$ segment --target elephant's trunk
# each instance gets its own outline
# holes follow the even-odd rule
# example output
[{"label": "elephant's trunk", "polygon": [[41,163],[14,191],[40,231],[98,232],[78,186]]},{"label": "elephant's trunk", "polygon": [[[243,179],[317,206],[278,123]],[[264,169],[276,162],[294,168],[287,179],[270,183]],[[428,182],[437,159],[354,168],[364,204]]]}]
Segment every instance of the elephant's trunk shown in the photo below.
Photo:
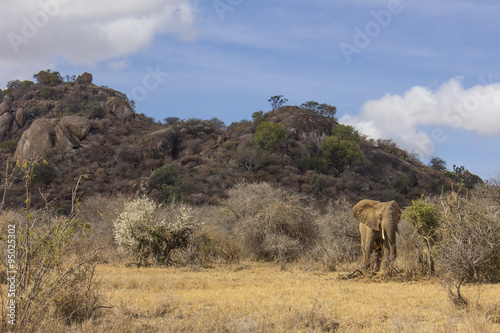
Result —
[{"label": "elephant's trunk", "polygon": [[389,246],[389,261],[392,261],[391,262],[395,260],[397,254],[396,243],[397,220],[393,217],[391,217],[388,224],[388,228],[386,229]]}]

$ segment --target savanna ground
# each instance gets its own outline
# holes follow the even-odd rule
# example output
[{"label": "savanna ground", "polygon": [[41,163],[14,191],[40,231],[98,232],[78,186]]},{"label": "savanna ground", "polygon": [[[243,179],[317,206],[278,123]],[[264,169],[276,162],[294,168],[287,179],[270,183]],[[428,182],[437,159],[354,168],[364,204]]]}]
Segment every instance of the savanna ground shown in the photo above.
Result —
[{"label": "savanna ground", "polygon": [[[17,332],[326,332],[500,332],[500,284],[494,284],[500,275],[500,187],[496,185],[481,187],[464,194],[453,192],[436,197],[419,199],[404,209],[398,236],[398,256],[391,273],[386,275],[365,273],[354,277],[347,274],[359,270],[361,254],[358,225],[351,212],[352,203],[340,199],[321,209],[312,199],[262,183],[258,184],[240,184],[228,191],[228,197],[222,206],[188,206],[181,204],[157,204],[146,198],[107,197],[101,196],[87,198],[69,215],[58,215],[49,209],[16,211],[7,209],[0,214],[1,257],[7,257],[8,226],[16,225],[17,304]],[[5,306],[9,300],[5,276],[0,275],[2,310],[0,330],[12,331]]]},{"label": "savanna ground", "polygon": [[415,282],[398,282],[364,278],[345,280],[337,273],[304,270],[298,263],[281,270],[276,264],[250,262],[236,265],[220,265],[205,269],[179,268],[132,268],[114,264],[100,265],[97,271],[102,278],[103,292],[112,307],[103,316],[80,325],[77,331],[88,332],[348,332],[500,332],[500,323],[492,323],[487,317],[500,302],[500,284],[466,285],[461,293],[472,302],[467,310],[458,308],[451,303],[446,290],[438,280]]}]

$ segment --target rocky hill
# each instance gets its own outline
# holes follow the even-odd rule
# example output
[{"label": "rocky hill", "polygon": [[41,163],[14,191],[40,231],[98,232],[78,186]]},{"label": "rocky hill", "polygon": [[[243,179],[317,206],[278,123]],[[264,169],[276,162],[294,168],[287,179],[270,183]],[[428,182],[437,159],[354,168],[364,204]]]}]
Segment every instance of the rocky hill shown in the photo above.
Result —
[{"label": "rocky hill", "polygon": [[[38,82],[10,80],[7,90],[0,91],[0,156],[2,163],[2,180],[9,176],[7,164],[41,155],[49,163],[40,165],[35,171],[34,185],[52,201],[56,207],[63,207],[71,198],[71,190],[80,176],[84,175],[78,189],[81,197],[102,193],[106,194],[127,193],[138,195],[146,194],[163,201],[183,200],[193,204],[218,204],[225,196],[225,191],[236,183],[265,181],[313,196],[323,202],[342,197],[352,200],[363,198],[386,200],[395,199],[404,204],[424,193],[437,193],[449,187],[453,180],[446,173],[424,165],[414,157],[389,142],[368,140],[349,127],[339,124],[332,118],[295,106],[285,106],[271,112],[254,114],[253,121],[243,121],[226,126],[216,118],[211,120],[167,118],[167,123],[158,123],[152,119],[134,112],[125,94],[111,89],[94,85],[91,74],[85,72],[75,80],[64,81],[57,72],[43,71],[35,75]],[[24,186],[22,180],[13,178],[8,193],[7,204],[15,206],[23,203]],[[33,198],[35,203],[43,203],[41,194]]]}]

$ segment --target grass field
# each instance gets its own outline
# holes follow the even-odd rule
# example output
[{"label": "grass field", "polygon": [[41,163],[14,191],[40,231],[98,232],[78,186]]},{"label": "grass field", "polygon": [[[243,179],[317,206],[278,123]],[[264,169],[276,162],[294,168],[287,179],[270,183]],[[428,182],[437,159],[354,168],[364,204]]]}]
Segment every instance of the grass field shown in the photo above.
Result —
[{"label": "grass field", "polygon": [[206,269],[176,268],[129,268],[118,265],[101,265],[98,269],[102,282],[105,297],[113,307],[96,319],[80,324],[78,331],[92,332],[310,332],[500,332],[500,325],[487,319],[493,312],[498,315],[500,302],[500,285],[463,286],[463,295],[471,302],[467,310],[457,308],[450,302],[445,288],[437,281],[407,282],[386,282],[366,279],[344,280],[339,278],[339,274],[305,270],[298,266],[291,266],[282,272],[277,264],[263,263],[246,263],[248,264],[218,266]]}]

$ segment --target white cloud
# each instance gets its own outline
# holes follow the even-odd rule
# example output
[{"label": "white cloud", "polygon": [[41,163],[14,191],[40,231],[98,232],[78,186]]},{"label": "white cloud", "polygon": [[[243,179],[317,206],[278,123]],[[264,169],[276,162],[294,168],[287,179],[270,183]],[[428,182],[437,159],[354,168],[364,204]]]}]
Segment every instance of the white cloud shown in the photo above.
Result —
[{"label": "white cloud", "polygon": [[[407,150],[414,151],[427,158],[432,155],[436,144],[446,139],[446,128],[456,128],[475,132],[479,135],[500,136],[500,84],[491,82],[491,78],[482,78],[480,84],[467,89],[463,87],[463,77],[458,77],[445,82],[435,92],[425,87],[416,86],[405,92],[402,96],[388,94],[377,100],[370,100],[363,104],[358,116],[345,115],[340,121],[354,126],[361,132],[374,138],[392,139]],[[434,128],[430,133],[421,129],[421,126],[430,126]]]},{"label": "white cloud", "polygon": [[136,52],[149,46],[157,34],[172,33],[183,39],[195,38],[197,32],[194,26],[195,10],[190,0],[145,0],[141,1],[125,0],[118,2],[110,0],[49,0],[27,1],[3,0],[0,9],[0,40],[3,46],[0,50],[0,66],[5,66],[8,61],[20,64],[43,59],[48,61],[62,57],[66,62],[91,65],[101,61],[119,58]]},{"label": "white cloud", "polygon": [[124,69],[125,69],[131,65],[131,63],[129,60],[125,59],[120,59],[122,60],[114,60],[109,62],[107,66],[108,66],[108,68],[112,69],[115,71],[120,71]]}]

